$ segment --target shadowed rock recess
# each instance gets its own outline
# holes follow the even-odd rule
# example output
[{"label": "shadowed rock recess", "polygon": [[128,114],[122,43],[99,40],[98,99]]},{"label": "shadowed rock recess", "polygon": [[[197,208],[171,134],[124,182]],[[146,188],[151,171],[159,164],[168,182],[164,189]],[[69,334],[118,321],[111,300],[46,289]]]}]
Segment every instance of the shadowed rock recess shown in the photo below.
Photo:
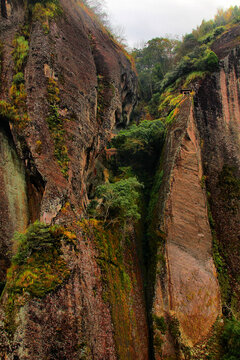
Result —
[{"label": "shadowed rock recess", "polygon": [[[113,136],[129,124],[132,112],[137,102],[137,77],[132,59],[103,26],[96,15],[80,0],[25,1],[21,0],[1,1],[0,19],[0,359],[11,360],[134,360],[221,359],[219,340],[223,326],[222,316],[238,315],[240,311],[239,275],[240,271],[239,185],[240,165],[240,50],[239,46],[240,26],[230,29],[211,45],[219,60],[219,68],[191,84],[191,94],[184,94],[173,122],[166,126],[165,141],[146,167],[152,178],[152,190],[138,199],[142,220],[121,222],[113,210],[109,222],[105,223],[110,210],[103,216],[97,216],[89,211],[99,186],[113,177],[110,168],[116,166],[117,149],[106,150]],[[98,200],[97,211],[104,204]]]}]

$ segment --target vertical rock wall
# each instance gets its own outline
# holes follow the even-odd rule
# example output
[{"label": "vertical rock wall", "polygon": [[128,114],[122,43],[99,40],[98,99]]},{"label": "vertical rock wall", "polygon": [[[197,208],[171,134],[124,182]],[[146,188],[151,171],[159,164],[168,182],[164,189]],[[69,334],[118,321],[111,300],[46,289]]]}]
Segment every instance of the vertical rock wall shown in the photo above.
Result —
[{"label": "vertical rock wall", "polygon": [[[60,0],[63,14],[44,22],[40,19],[30,20],[22,1],[11,1],[12,7],[7,19],[1,18],[0,37],[4,45],[2,67],[0,100],[11,103],[9,93],[15,72],[12,56],[13,39],[26,29],[23,25],[30,25],[26,38],[29,48],[23,71],[27,96],[26,105],[29,120],[21,127],[11,118],[11,131],[18,146],[18,153],[25,165],[30,221],[38,219],[48,224],[59,224],[73,237],[68,245],[63,246],[63,257],[71,274],[61,285],[42,298],[30,297],[24,291],[23,285],[18,277],[20,271],[26,271],[23,264],[9,279],[1,300],[0,343],[0,357],[7,359],[59,359],[86,359],[123,360],[148,359],[148,334],[142,277],[134,241],[131,249],[121,245],[122,265],[110,262],[108,252],[105,258],[101,258],[101,249],[92,229],[89,235],[81,228],[81,219],[88,202],[88,191],[97,177],[102,178],[95,163],[101,160],[106,145],[110,139],[115,128],[128,122],[137,97],[137,78],[127,54],[110,36],[94,15],[81,2]],[[113,280],[108,290],[103,270],[106,265],[113,274],[117,273],[118,281]],[[17,280],[22,297],[12,295],[10,282]],[[122,240],[117,232],[112,235],[114,242],[105,245],[118,248]],[[60,152],[67,157],[64,167],[59,153],[58,140],[61,144]],[[36,278],[27,267],[25,276]],[[9,225],[9,219],[4,212],[5,226]],[[123,307],[118,294],[122,294],[124,301]],[[2,205],[6,207],[7,199],[3,198]],[[127,279],[127,285],[122,278],[123,274]],[[41,277],[36,280],[41,287]],[[106,299],[106,291],[111,292]]]},{"label": "vertical rock wall", "polygon": [[29,219],[27,191],[25,168],[23,162],[19,159],[9,128],[1,126],[0,129],[0,200],[1,198],[0,207],[0,266],[0,281],[5,281],[6,270],[9,265],[9,261],[12,245],[10,241],[13,235],[14,231],[18,231],[22,232],[27,228]]},{"label": "vertical rock wall", "polygon": [[[229,271],[228,276],[222,285],[224,288],[224,300],[228,308],[235,307],[235,311],[239,311],[240,307],[239,300],[238,277],[240,272],[239,257],[239,243],[240,231],[239,227],[240,219],[240,211],[239,198],[240,188],[239,184],[240,170],[240,92],[239,84],[240,70],[240,51],[239,46],[229,50],[227,54],[223,50],[218,53],[221,60],[219,73],[207,79],[203,82],[198,91],[195,98],[195,114],[199,131],[202,141],[202,153],[204,172],[206,179],[206,183],[210,198],[209,200],[212,214],[215,223],[216,239],[220,254],[228,266]],[[226,46],[223,40],[222,47]]]},{"label": "vertical rock wall", "polygon": [[[156,279],[156,283],[153,308],[154,315],[165,320],[168,325],[169,330],[164,336],[155,328],[155,344],[157,337],[161,337],[163,342],[161,349],[155,346],[156,359],[167,358],[171,356],[178,358],[175,345],[180,341],[186,346],[193,347],[207,335],[220,312],[220,294],[215,267],[212,256],[212,237],[208,219],[206,194],[202,182],[203,175],[200,140],[193,114],[190,95],[186,95],[185,101],[182,105],[179,116],[169,131],[163,163],[164,176],[162,192],[162,199],[159,209],[159,229],[164,233],[165,243],[164,255],[165,259],[165,270],[164,281],[162,278],[163,272],[159,272]],[[157,269],[163,268],[162,259],[160,255],[161,262],[157,263]],[[178,337],[178,330],[181,334],[181,341]],[[170,327],[176,326],[175,333]]]},{"label": "vertical rock wall", "polygon": [[[155,355],[157,359],[164,359],[170,356],[177,359],[184,355],[185,347],[193,347],[204,342],[210,335],[213,324],[222,311],[226,314],[232,312],[236,315],[239,310],[239,290],[238,286],[239,266],[239,230],[240,216],[239,209],[240,139],[239,135],[240,121],[239,61],[240,57],[239,48],[235,43],[240,28],[236,26],[212,46],[220,58],[219,71],[195,84],[195,93],[193,97],[187,95],[185,101],[181,106],[180,112],[169,130],[162,162],[160,166],[164,173],[162,186],[159,197],[159,204],[156,212],[155,231],[160,233],[164,246],[159,246],[156,281],[153,303],[153,324]],[[220,277],[219,284],[213,258],[222,263],[226,268],[225,275]],[[167,325],[168,332],[162,327],[163,319]]]}]

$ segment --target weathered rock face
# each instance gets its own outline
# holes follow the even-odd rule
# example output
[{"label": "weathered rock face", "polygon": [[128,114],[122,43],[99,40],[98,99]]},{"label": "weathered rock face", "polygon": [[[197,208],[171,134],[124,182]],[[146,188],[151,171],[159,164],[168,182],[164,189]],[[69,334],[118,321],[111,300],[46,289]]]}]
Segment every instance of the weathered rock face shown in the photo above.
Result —
[{"label": "weathered rock face", "polygon": [[[129,277],[128,283],[134,283],[134,288],[126,290],[123,283],[112,283],[113,290],[119,286],[125,302],[121,308],[121,298],[104,299],[105,285],[99,260],[99,250],[94,235],[84,237],[78,224],[88,200],[88,196],[97,173],[96,159],[100,157],[115,128],[127,123],[136,100],[137,79],[128,57],[93,15],[78,1],[61,0],[62,14],[52,19],[29,17],[22,1],[13,1],[1,18],[0,36],[3,47],[1,67],[1,124],[11,122],[11,132],[0,131],[1,143],[1,187],[1,250],[4,264],[1,277],[4,281],[9,260],[6,249],[10,248],[10,241],[14,230],[24,230],[29,223],[39,219],[47,224],[56,223],[75,231],[77,242],[74,247],[68,246],[63,250],[63,256],[71,273],[60,288],[41,299],[29,299],[17,305],[13,316],[14,330],[6,332],[3,324],[6,320],[10,295],[5,291],[2,298],[0,357],[8,359],[118,359],[148,359],[148,332],[142,279],[135,244],[126,253],[126,259],[131,259],[131,266],[126,263],[126,271]],[[28,115],[28,120],[24,123],[4,110],[12,104],[12,96],[9,92],[16,72],[16,64],[12,59],[13,39],[23,36],[19,41],[27,41],[29,48],[28,55],[21,69],[24,74],[26,97],[21,106]],[[56,135],[55,121],[60,132]],[[27,22],[30,27],[25,34]],[[16,106],[15,113],[21,111]],[[10,186],[14,191],[6,191]]]},{"label": "weathered rock face", "polygon": [[[40,6],[37,14],[21,0],[7,2],[1,0],[0,47],[0,66],[1,72],[0,105],[0,290],[6,280],[6,271],[10,265],[11,239],[15,230],[24,231],[28,225],[38,219],[47,224],[59,224],[68,241],[62,241],[61,256],[57,254],[60,264],[64,263],[68,275],[50,291],[43,289],[44,296],[31,295],[26,289],[34,280],[42,291],[41,276],[47,269],[40,261],[35,273],[31,267],[31,257],[25,265],[21,263],[11,267],[1,299],[0,320],[0,357],[7,360],[84,359],[183,359],[189,356],[188,349],[204,342],[208,337],[214,323],[221,312],[220,290],[213,258],[213,239],[219,255],[229,266],[230,281],[225,286],[223,300],[227,308],[234,305],[239,310],[239,290],[237,286],[239,271],[239,169],[239,128],[240,118],[239,65],[240,53],[237,44],[240,29],[237,25],[212,45],[221,60],[220,70],[195,85],[195,96],[186,95],[176,119],[169,129],[160,166],[164,175],[152,223],[159,247],[156,257],[157,267],[149,270],[151,281],[156,274],[152,303],[153,323],[151,344],[146,314],[145,297],[137,243],[133,227],[128,229],[128,241],[121,235],[126,232],[116,226],[112,232],[95,220],[81,219],[95,186],[104,175],[101,157],[114,129],[128,123],[131,111],[136,101],[136,77],[128,57],[88,9],[78,0],[61,0],[62,13],[47,15]],[[52,285],[55,276],[49,271],[43,281]],[[15,51],[19,41],[22,46],[22,63]]]},{"label": "weathered rock face", "polygon": [[[154,225],[157,231],[161,230],[164,246],[159,246],[156,281],[153,302],[154,324],[153,324],[155,355],[156,359],[184,358],[184,346],[192,347],[205,341],[215,321],[222,311],[220,291],[213,257],[230,265],[230,271],[224,280],[219,279],[224,303],[223,312],[231,307],[238,311],[239,292],[237,282],[237,274],[239,274],[239,186],[240,156],[239,127],[240,122],[239,81],[239,63],[240,55],[237,43],[240,27],[236,26],[212,45],[220,60],[220,70],[199,83],[195,84],[195,94],[192,100],[190,95],[186,95],[178,116],[168,132],[161,168],[164,172],[162,186]],[[160,331],[163,323],[164,318],[169,331]]]},{"label": "weathered rock face", "polygon": [[[154,313],[158,318],[162,317],[171,324],[178,320],[182,338],[186,346],[192,347],[207,335],[220,312],[220,295],[215,268],[212,257],[212,237],[208,220],[206,195],[201,183],[203,174],[202,165],[200,141],[194,118],[191,102],[187,95],[185,101],[182,105],[178,119],[169,132],[165,152],[163,167],[165,173],[163,182],[165,187],[162,191],[163,196],[161,204],[164,216],[160,218],[161,220],[160,226],[166,237],[164,254],[166,261],[165,267],[164,282],[157,276],[154,301]],[[165,335],[166,342],[160,353],[156,354],[156,358],[166,358],[174,355],[175,351],[173,345],[176,340],[171,332]],[[161,268],[163,265],[159,263],[157,267]],[[159,335],[156,330],[155,337]]]},{"label": "weathered rock face", "polygon": [[[195,114],[200,135],[202,139],[202,152],[204,172],[206,176],[206,181],[207,189],[210,194],[210,202],[212,215],[215,222],[216,237],[219,244],[221,255],[228,265],[230,270],[229,277],[231,279],[228,284],[222,284],[228,291],[225,289],[224,299],[228,307],[234,306],[237,312],[239,308],[239,290],[237,277],[240,271],[239,258],[239,241],[240,231],[239,227],[240,217],[239,200],[240,188],[239,184],[240,168],[240,139],[239,135],[240,125],[240,93],[239,88],[240,66],[240,50],[238,46],[229,50],[227,57],[225,51],[219,51],[219,56],[221,60],[219,73],[202,83],[195,97]],[[240,26],[235,29],[236,34],[240,34]],[[224,40],[222,46],[224,49]]]},{"label": "weathered rock face", "polygon": [[8,252],[12,250],[7,240],[12,237],[14,230],[19,231],[24,231],[28,224],[28,212],[27,187],[25,177],[25,169],[23,164],[18,157],[13,140],[11,137],[10,130],[7,126],[0,129],[0,195],[1,199],[0,208],[0,246],[1,260],[0,281],[2,282],[5,280],[6,270],[9,265],[8,256]]}]

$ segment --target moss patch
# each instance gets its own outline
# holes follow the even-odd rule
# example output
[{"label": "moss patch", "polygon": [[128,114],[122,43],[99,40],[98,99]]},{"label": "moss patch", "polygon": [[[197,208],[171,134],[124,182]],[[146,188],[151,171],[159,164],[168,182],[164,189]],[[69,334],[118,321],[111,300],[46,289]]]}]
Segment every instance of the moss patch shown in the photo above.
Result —
[{"label": "moss patch", "polygon": [[14,67],[15,72],[17,73],[23,70],[26,64],[26,61],[28,56],[29,48],[29,44],[27,38],[25,38],[25,36],[17,34],[13,42],[14,49],[12,55],[13,55]]},{"label": "moss patch", "polygon": [[56,18],[62,14],[62,9],[60,5],[59,0],[37,1],[32,0],[29,2],[33,4],[31,7],[32,13],[32,17],[33,21],[39,21],[41,24],[45,34],[49,34],[49,28],[50,22],[51,20]]},{"label": "moss patch", "polygon": [[184,94],[179,94],[179,91],[176,92],[174,89],[170,88],[160,96],[159,101],[158,112],[160,117],[166,119],[163,121],[167,124],[171,124],[177,116],[180,110],[180,105],[184,102],[186,98]]},{"label": "moss patch", "polygon": [[14,64],[14,69],[15,73],[12,84],[9,94],[10,95],[12,110],[8,105],[8,111],[7,118],[12,121],[20,128],[24,128],[28,123],[30,119],[29,119],[27,111],[27,102],[26,104],[27,96],[25,85],[24,72],[24,68],[25,68],[29,50],[28,33],[28,28],[25,26],[17,33],[13,42],[14,49],[12,53]]},{"label": "moss patch", "polygon": [[55,80],[49,77],[48,81],[48,85],[47,89],[48,93],[49,111],[48,115],[46,119],[49,127],[50,132],[54,140],[55,150],[55,156],[61,168],[61,172],[63,173],[64,177],[68,178],[68,166],[69,162],[68,151],[67,147],[65,144],[65,138],[64,140],[65,132],[64,123],[69,120],[60,115],[59,110],[59,105],[60,101],[59,94],[59,89]]},{"label": "moss patch", "polygon": [[[83,235],[88,239],[93,240],[98,250],[99,255],[98,256],[97,261],[101,269],[101,273],[103,286],[103,300],[110,305],[112,319],[114,327],[115,341],[119,358],[122,360],[135,358],[135,353],[132,345],[133,339],[135,344],[138,339],[138,334],[136,330],[137,326],[134,305],[134,301],[132,293],[136,280],[132,272],[130,273],[124,260],[124,250],[121,244],[124,241],[121,238],[121,230],[117,227],[111,229],[105,229],[102,222],[95,220],[89,220],[79,224],[82,230]],[[130,250],[125,249],[129,254]]]},{"label": "moss patch", "polygon": [[33,297],[42,297],[51,291],[55,290],[70,275],[70,271],[62,256],[61,247],[61,242],[67,240],[68,236],[64,228],[57,226],[50,226],[36,222],[30,226],[24,234],[16,233],[13,239],[14,246],[17,246],[17,250],[12,259],[12,264],[7,273],[7,281],[3,293],[6,297],[4,304],[4,308],[6,316],[5,326],[10,335],[14,333],[16,326],[15,320],[18,309]]}]

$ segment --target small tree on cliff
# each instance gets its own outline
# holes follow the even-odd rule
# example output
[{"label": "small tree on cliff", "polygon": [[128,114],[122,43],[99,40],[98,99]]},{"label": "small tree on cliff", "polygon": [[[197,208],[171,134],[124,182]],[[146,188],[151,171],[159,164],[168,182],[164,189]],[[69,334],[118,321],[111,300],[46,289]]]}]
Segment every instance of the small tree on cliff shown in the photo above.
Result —
[{"label": "small tree on cliff", "polygon": [[137,202],[139,197],[139,191],[143,186],[137,179],[136,177],[129,177],[131,178],[123,179],[114,183],[108,183],[101,185],[97,187],[97,196],[102,199],[102,203],[100,209],[101,214],[106,222],[108,220],[111,222],[118,222],[123,224],[123,229],[125,229],[127,222],[135,221],[140,219],[140,215],[138,206]]}]

